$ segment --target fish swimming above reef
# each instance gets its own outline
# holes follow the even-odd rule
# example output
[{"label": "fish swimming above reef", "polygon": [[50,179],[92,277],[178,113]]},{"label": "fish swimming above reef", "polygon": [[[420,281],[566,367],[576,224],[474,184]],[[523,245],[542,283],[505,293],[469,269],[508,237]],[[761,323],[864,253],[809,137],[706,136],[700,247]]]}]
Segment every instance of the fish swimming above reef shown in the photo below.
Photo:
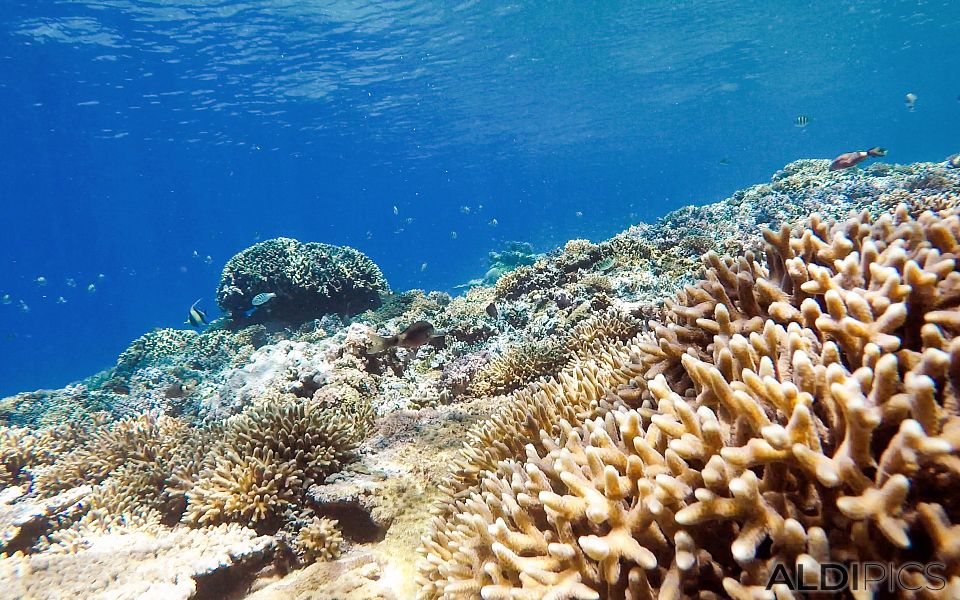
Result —
[{"label": "fish swimming above reef", "polygon": [[201,299],[198,299],[190,308],[187,320],[185,322],[193,327],[198,328],[208,324],[207,317],[203,311],[197,307]]},{"label": "fish swimming above reef", "polygon": [[368,334],[371,344],[368,353],[373,354],[378,354],[395,347],[399,347],[411,349],[417,348],[425,344],[443,340],[444,335],[437,335],[434,327],[431,323],[424,321],[417,321],[399,333],[391,336],[383,337],[372,332]]},{"label": "fish swimming above reef", "polygon": [[260,293],[253,297],[251,301],[251,306],[258,307],[265,304],[277,296],[277,294],[272,292],[263,292],[265,293]]},{"label": "fish swimming above reef", "polygon": [[949,168],[960,169],[960,153],[951,156],[946,159],[946,166]]},{"label": "fish swimming above reef", "polygon": [[905,96],[905,105],[910,112],[914,112],[917,99],[916,95],[912,93],[907,93]]},{"label": "fish swimming above reef", "polygon": [[865,151],[858,151],[845,153],[835,158],[830,165],[829,170],[832,171],[841,170],[855,166],[864,160],[870,157],[879,157],[887,155],[886,149],[879,147],[875,147]]}]

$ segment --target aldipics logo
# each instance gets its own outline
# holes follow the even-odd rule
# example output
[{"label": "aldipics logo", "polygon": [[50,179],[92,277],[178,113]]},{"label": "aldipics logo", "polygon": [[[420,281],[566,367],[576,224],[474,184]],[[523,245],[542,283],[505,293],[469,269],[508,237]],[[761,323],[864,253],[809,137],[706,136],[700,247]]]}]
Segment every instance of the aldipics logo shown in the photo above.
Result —
[{"label": "aldipics logo", "polygon": [[917,591],[923,590],[932,591],[944,590],[947,580],[945,575],[946,565],[942,563],[925,563],[913,562],[897,563],[865,562],[843,563],[826,562],[805,568],[803,563],[798,563],[791,569],[783,563],[776,564],[765,586],[768,591],[776,588],[799,592],[817,592],[870,591],[874,592]]}]

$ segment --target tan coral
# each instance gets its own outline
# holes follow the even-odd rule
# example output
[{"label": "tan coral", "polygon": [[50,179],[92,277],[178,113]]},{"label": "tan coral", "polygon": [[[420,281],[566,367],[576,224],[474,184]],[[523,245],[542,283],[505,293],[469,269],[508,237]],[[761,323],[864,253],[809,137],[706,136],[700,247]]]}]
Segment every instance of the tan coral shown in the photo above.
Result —
[{"label": "tan coral", "polygon": [[528,436],[525,452],[492,436],[472,439],[493,449],[473,453],[479,484],[465,486],[444,505],[424,541],[420,598],[613,598],[723,596],[748,599],[763,589],[776,564],[814,566],[827,560],[900,562],[933,557],[913,554],[915,548],[934,547],[951,579],[960,575],[960,558],[947,539],[960,520],[960,507],[950,499],[960,484],[956,365],[960,364],[959,276],[955,264],[960,222],[954,213],[911,215],[903,207],[874,221],[866,214],[832,226],[813,217],[798,235],[785,230],[767,235],[767,267],[748,254],[735,261],[708,254],[706,280],[683,291],[669,307],[667,323],[655,324],[656,342],[642,344],[638,367],[644,374],[616,400],[593,401],[594,417]]},{"label": "tan coral", "polygon": [[309,486],[320,482],[352,460],[357,442],[356,432],[350,421],[334,411],[317,409],[304,402],[287,400],[270,405],[256,406],[233,418],[226,426],[222,441],[211,450],[195,483],[186,493],[188,506],[184,521],[202,524],[233,520],[253,523],[282,515],[287,509],[296,504]]},{"label": "tan coral", "polygon": [[[84,542],[64,551],[25,555],[18,553],[8,556],[0,556],[0,581],[4,582],[3,597],[51,600],[71,597],[80,598],[162,598],[172,600],[193,598],[208,593],[219,594],[216,588],[217,575],[222,576],[232,570],[255,568],[269,557],[274,544],[272,539],[236,525],[226,525],[198,530],[182,527],[171,529],[159,527],[152,531],[117,524],[108,531],[89,531],[84,533]],[[213,588],[202,589],[205,584],[213,584]]]},{"label": "tan coral", "polygon": [[314,517],[298,531],[294,544],[295,548],[302,557],[302,561],[307,564],[317,561],[326,561],[334,559],[340,556],[343,537],[339,530],[337,521],[327,518]]},{"label": "tan coral", "polygon": [[554,338],[549,338],[545,340],[523,343],[508,349],[480,369],[468,389],[471,394],[482,396],[505,394],[533,382],[542,377],[557,372],[567,363],[569,355],[562,342]]}]

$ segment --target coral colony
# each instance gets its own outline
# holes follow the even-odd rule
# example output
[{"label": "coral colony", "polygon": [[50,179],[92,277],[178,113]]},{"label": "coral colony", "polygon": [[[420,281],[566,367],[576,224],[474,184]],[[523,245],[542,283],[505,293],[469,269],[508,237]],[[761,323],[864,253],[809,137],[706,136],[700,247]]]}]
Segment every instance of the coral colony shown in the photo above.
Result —
[{"label": "coral colony", "polygon": [[[204,331],[160,329],[135,340],[112,368],[66,388],[19,394],[0,403],[0,577],[9,597],[190,598],[194,597],[443,599],[800,598],[801,589],[830,589],[824,566],[840,570],[848,597],[869,598],[890,588],[894,597],[960,598],[960,336],[960,172],[943,164],[873,165],[863,170],[828,172],[828,161],[797,161],[761,184],[714,205],[678,210],[653,225],[640,224],[600,244],[576,239],[557,251],[515,260],[507,267],[498,252],[493,281],[457,297],[435,292],[391,292],[377,266],[357,250],[280,238],[259,243],[228,261],[216,297],[224,316]],[[442,331],[444,342],[369,353],[370,333],[389,335],[421,320]],[[916,566],[882,574],[850,567],[867,564]]]}]

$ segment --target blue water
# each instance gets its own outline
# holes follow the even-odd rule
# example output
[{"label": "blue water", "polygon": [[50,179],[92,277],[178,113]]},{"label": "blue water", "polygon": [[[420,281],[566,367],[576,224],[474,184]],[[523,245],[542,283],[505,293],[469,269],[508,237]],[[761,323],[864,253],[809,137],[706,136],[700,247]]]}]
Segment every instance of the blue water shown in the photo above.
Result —
[{"label": "blue water", "polygon": [[[0,307],[0,394],[68,383],[110,365],[129,341],[155,326],[178,326],[194,299],[216,315],[213,293],[224,261],[258,240],[280,235],[357,247],[378,262],[394,289],[446,289],[484,273],[487,253],[509,240],[527,240],[542,252],[577,236],[598,240],[685,204],[713,202],[768,176],[791,160],[884,145],[891,161],[940,160],[960,147],[960,4],[949,1],[817,1],[471,2],[268,0],[5,0],[0,6],[0,289],[14,300]],[[919,97],[912,113],[903,102],[907,91]],[[811,119],[803,130],[793,125],[800,113]]]}]

